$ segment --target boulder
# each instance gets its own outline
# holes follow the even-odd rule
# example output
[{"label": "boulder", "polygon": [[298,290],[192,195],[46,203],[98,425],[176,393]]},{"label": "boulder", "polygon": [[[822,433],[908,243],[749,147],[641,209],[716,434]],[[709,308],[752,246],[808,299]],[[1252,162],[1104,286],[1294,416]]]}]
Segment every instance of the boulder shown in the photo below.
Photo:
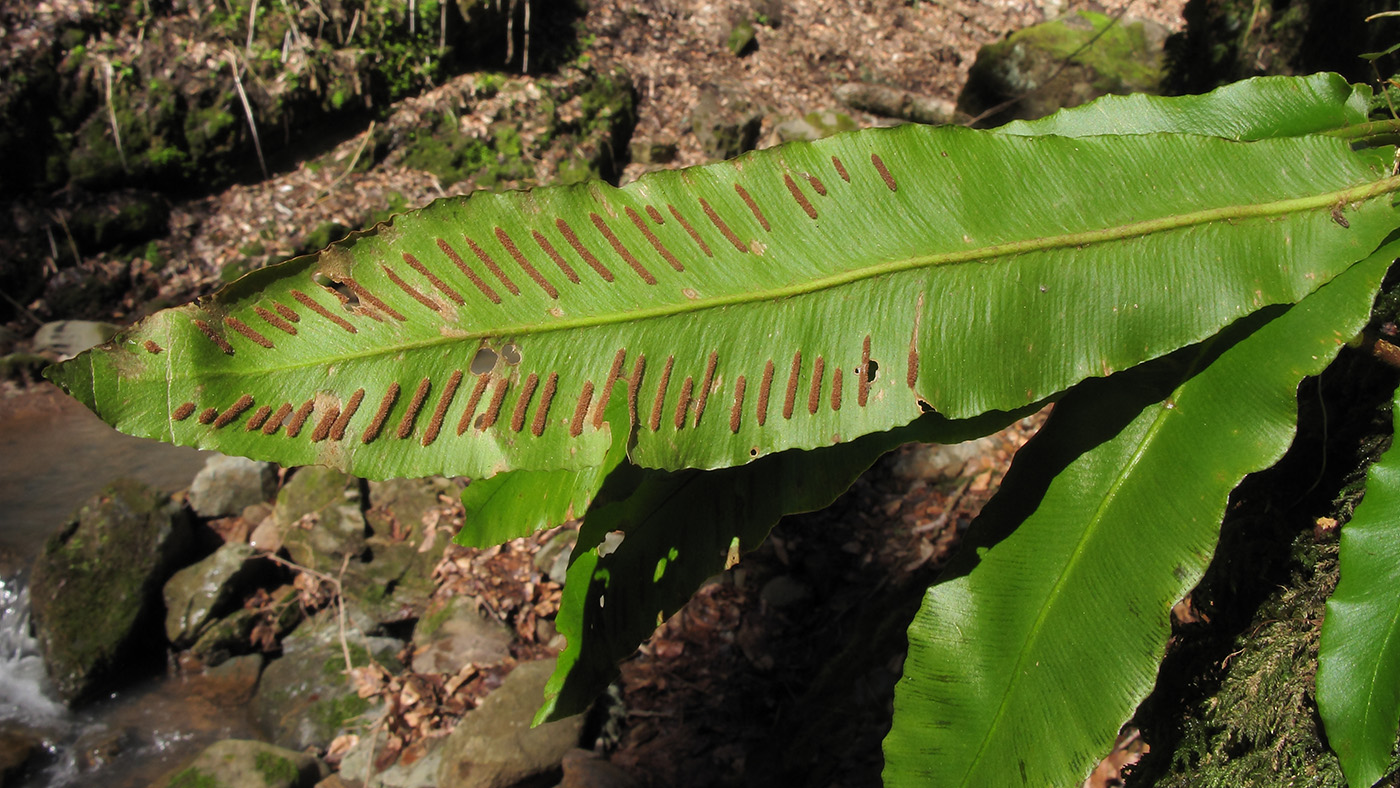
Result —
[{"label": "boulder", "polygon": [[481,615],[472,597],[456,596],[432,609],[417,622],[411,642],[413,646],[412,669],[420,673],[457,673],[465,664],[490,665],[500,663],[510,656],[509,648],[514,639],[514,630],[498,620]]},{"label": "boulder", "polygon": [[217,742],[209,746],[185,766],[152,784],[151,788],[310,788],[329,773],[326,765],[313,756],[258,741],[229,739]]},{"label": "boulder", "polygon": [[443,749],[437,784],[457,788],[507,788],[529,778],[558,770],[565,754],[578,746],[584,722],[584,714],[530,728],[531,721],[542,700],[545,685],[555,666],[554,658],[521,664],[515,668],[497,689],[487,696],[479,707],[467,713],[448,737]]},{"label": "boulder", "polygon": [[192,542],[191,526],[169,498],[133,480],[118,480],[79,507],[72,520],[51,537],[34,563],[30,589],[33,621],[47,668],[58,694],[68,704],[90,698],[109,681],[139,673],[141,656],[161,659],[164,641],[159,628],[162,605],[159,591],[176,566],[183,561]]},{"label": "boulder", "polygon": [[956,111],[953,103],[940,98],[918,94],[892,86],[856,82],[843,84],[835,89],[835,98],[853,108],[881,116],[928,124],[945,124],[953,121]]},{"label": "boulder", "polygon": [[755,147],[761,131],[763,114],[749,106],[746,99],[724,96],[715,88],[701,89],[699,101],[691,114],[691,129],[699,141],[707,158],[711,160],[719,160],[732,158]]},{"label": "boulder", "polygon": [[1160,92],[1163,75],[1164,47],[1167,31],[1156,23],[1123,19],[1116,22],[1105,14],[1081,11],[1060,18],[1014,32],[1004,40],[980,49],[958,103],[958,110],[974,117],[990,112],[978,125],[996,126],[1014,119],[1036,119],[1063,108],[1076,106],[1108,93]]},{"label": "boulder", "polygon": [[[373,771],[363,788],[426,788],[440,786],[438,775],[441,767],[444,739],[438,738],[419,739],[405,748],[393,762],[381,770]],[[373,770],[370,761],[372,755],[384,756],[384,737],[363,737],[346,752],[339,765],[342,774],[358,778]]]},{"label": "boulder", "polygon": [[246,458],[216,455],[209,458],[190,486],[188,497],[191,508],[201,517],[210,518],[239,514],[247,507],[261,503],[271,496],[276,488],[276,465],[258,462]]},{"label": "boulder", "polygon": [[823,112],[811,112],[801,118],[790,120],[778,125],[775,131],[780,141],[785,142],[797,140],[811,141],[827,137],[837,133],[854,130],[859,127],[849,115],[830,111]]},{"label": "boulder", "polygon": [[[331,606],[323,610],[283,640],[283,657],[273,661],[264,669],[253,704],[255,718],[276,744],[298,750],[314,747],[325,748],[337,735],[352,731],[362,732],[372,721],[370,701],[359,696],[345,673],[346,667],[337,610]],[[404,643],[394,638],[366,636],[371,624],[360,615],[350,614],[344,635],[354,667],[366,666],[373,660],[392,672],[403,668],[397,657]]]},{"label": "boulder", "polygon": [[214,621],[201,632],[198,639],[189,649],[190,654],[208,666],[217,666],[234,655],[247,653],[257,648],[259,638],[275,641],[294,629],[304,616],[297,589],[289,584],[270,592],[270,603],[262,610],[242,608]]},{"label": "boulder", "polygon": [[265,571],[265,560],[249,561],[257,552],[247,543],[229,542],[203,560],[176,572],[164,586],[163,592],[166,608],[165,628],[167,637],[174,646],[181,648],[194,643],[205,627],[214,618],[227,612],[241,591],[247,588],[251,579]]},{"label": "boulder", "polygon": [[368,560],[351,562],[346,568],[342,581],[343,593],[378,624],[397,623],[421,617],[435,588],[431,573],[441,554],[441,550],[422,551],[411,541],[397,541],[373,535],[366,540]]},{"label": "boulder", "polygon": [[282,546],[293,561],[302,566],[324,572],[337,572],[346,556],[359,557],[364,553],[366,545],[366,521],[361,510],[358,480],[336,469],[317,466],[299,468],[284,486],[277,497],[274,513],[281,531]]}]

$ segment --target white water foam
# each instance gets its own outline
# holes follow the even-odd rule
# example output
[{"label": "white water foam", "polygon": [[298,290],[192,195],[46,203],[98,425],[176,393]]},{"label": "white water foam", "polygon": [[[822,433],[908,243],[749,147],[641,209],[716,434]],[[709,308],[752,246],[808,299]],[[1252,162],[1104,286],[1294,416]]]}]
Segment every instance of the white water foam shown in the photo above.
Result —
[{"label": "white water foam", "polygon": [[12,721],[28,726],[48,727],[62,722],[69,714],[66,709],[47,695],[48,682],[38,643],[30,634],[30,611],[28,586],[19,578],[0,578],[0,721]]}]

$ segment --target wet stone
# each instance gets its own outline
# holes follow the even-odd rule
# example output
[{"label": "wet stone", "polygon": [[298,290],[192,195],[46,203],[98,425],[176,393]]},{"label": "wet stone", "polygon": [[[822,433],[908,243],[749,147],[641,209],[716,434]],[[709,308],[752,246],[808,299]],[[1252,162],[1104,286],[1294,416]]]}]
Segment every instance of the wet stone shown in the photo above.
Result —
[{"label": "wet stone", "polygon": [[498,688],[486,697],[479,707],[467,713],[448,737],[444,746],[438,784],[466,788],[506,788],[529,778],[559,769],[565,754],[578,746],[585,714],[531,728],[530,723],[543,697],[544,687],[555,666],[555,659],[523,663],[515,668]]},{"label": "wet stone", "polygon": [[247,507],[262,503],[274,492],[276,480],[275,466],[269,463],[262,463],[244,458],[217,455],[210,458],[191,484],[189,491],[189,501],[192,509],[201,517],[213,518],[240,514]]},{"label": "wet stone", "polygon": [[412,665],[414,671],[422,673],[457,673],[465,664],[490,665],[499,663],[510,656],[509,648],[514,638],[514,631],[502,622],[482,615],[471,597],[459,596],[449,600],[445,605],[432,609],[419,620],[412,639],[414,650]]},{"label": "wet stone", "polygon": [[258,741],[230,739],[213,743],[186,765],[153,784],[152,788],[257,788],[310,788],[328,773],[326,766],[313,756]]},{"label": "wet stone", "polygon": [[49,539],[34,564],[30,588],[33,623],[45,662],[60,698],[71,704],[88,698],[108,684],[140,673],[142,666],[160,664],[164,639],[160,630],[162,585],[189,552],[192,539],[190,526],[169,498],[136,481],[122,480],[108,486],[78,509],[72,520]]},{"label": "wet stone", "polygon": [[165,585],[163,593],[166,605],[166,636],[178,648],[192,644],[211,619],[227,611],[240,591],[247,587],[254,577],[266,569],[263,561],[249,561],[257,552],[247,543],[230,542],[225,544],[204,560],[176,572]]}]

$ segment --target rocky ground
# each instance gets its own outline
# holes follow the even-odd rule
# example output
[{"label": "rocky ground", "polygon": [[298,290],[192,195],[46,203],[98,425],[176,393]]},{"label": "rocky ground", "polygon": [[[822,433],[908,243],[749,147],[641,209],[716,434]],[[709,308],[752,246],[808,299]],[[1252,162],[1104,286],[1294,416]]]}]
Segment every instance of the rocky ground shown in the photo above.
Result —
[{"label": "rocky ground", "polygon": [[[210,291],[252,268],[318,249],[341,234],[449,194],[601,176],[624,182],[655,168],[690,166],[789,139],[908,119],[967,119],[954,106],[979,48],[1025,26],[1080,8],[1127,14],[1179,30],[1184,0],[1097,3],[994,0],[593,0],[580,20],[582,45],[544,74],[466,72],[394,100],[391,109],[354,115],[332,131],[273,157],[270,174],[202,193],[186,185],[160,198],[169,215],[162,231],[104,249],[78,243],[54,206],[22,197],[11,205],[16,238],[44,239],[30,255],[47,275],[33,297],[9,304],[8,342],[23,357],[36,324],[82,317],[120,323]],[[483,551],[445,545],[460,520],[455,481],[373,486],[312,469],[284,474],[257,467],[247,501],[202,508],[195,490],[176,513],[199,546],[179,548],[189,583],[219,574],[226,596],[199,600],[164,581],[153,599],[183,676],[225,676],[235,703],[253,703],[273,743],[321,756],[314,764],[257,749],[245,757],[339,785],[357,785],[371,773],[392,786],[426,785],[451,747],[480,746],[458,722],[508,685],[536,698],[540,680],[511,669],[550,657],[560,646],[552,626],[570,527]],[[903,628],[925,586],[1038,422],[1030,419],[979,443],[942,452],[912,447],[884,460],[829,510],[784,520],[761,549],[706,586],[626,663],[609,701],[569,729],[586,750],[563,758],[564,785],[687,786],[750,784],[877,785],[893,683],[899,674]],[[11,62],[93,9],[80,0],[0,5],[0,49]],[[104,39],[140,48],[145,34],[119,26]],[[526,66],[523,40],[508,51],[514,67]],[[200,20],[201,4],[191,3],[177,18]],[[276,687],[321,687],[278,697]],[[64,693],[76,700],[91,688],[76,684]]]}]

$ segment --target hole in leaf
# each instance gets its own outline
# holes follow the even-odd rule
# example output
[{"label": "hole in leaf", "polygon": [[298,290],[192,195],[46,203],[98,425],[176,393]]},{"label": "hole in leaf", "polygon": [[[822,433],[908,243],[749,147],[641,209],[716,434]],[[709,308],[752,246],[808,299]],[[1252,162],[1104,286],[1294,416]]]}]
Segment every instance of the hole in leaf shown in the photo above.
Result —
[{"label": "hole in leaf", "polygon": [[316,272],[311,275],[314,282],[335,294],[346,306],[354,307],[359,305],[359,298],[347,285],[334,279],[325,273]]},{"label": "hole in leaf", "polygon": [[[873,383],[877,377],[879,369],[879,364],[874,360],[868,360],[866,367],[866,376],[868,381]],[[860,374],[861,370],[857,368],[855,373]]]},{"label": "hole in leaf", "polygon": [[489,348],[483,347],[477,351],[470,364],[469,371],[474,375],[480,375],[488,373],[495,367],[498,357],[497,353]]},{"label": "hole in leaf", "polygon": [[523,357],[520,348],[516,345],[512,343],[508,343],[501,349],[501,356],[507,364],[513,366],[519,364]]},{"label": "hole in leaf", "polygon": [[601,542],[595,549],[599,558],[604,557],[616,551],[622,544],[626,534],[620,530],[615,530],[606,534]]},{"label": "hole in leaf", "polygon": [[757,457],[759,454],[759,448],[755,446],[750,449],[750,457]]}]

